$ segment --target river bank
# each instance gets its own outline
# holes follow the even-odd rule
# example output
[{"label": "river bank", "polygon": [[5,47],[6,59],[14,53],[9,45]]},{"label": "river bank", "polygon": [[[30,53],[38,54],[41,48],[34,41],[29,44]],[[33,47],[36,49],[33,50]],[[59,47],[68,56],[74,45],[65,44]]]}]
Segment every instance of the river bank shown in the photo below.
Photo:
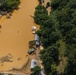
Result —
[{"label": "river bank", "polygon": [[[34,39],[34,35],[32,34],[31,29],[33,25],[37,26],[34,22],[33,18],[31,16],[35,15],[34,14],[35,8],[38,4],[38,0],[22,0],[20,6],[19,5],[19,10],[14,11],[14,12],[11,17],[10,19],[5,19],[7,18],[3,17],[0,19],[0,24],[2,27],[0,30],[0,52],[1,50],[0,55],[0,71],[6,71],[10,70],[14,68],[19,69],[26,63],[28,59],[28,53],[27,55],[28,48],[29,50],[28,43],[29,41]],[[2,59],[4,58],[8,59],[4,62],[1,61],[5,61]],[[10,61],[7,61],[8,60]]]}]

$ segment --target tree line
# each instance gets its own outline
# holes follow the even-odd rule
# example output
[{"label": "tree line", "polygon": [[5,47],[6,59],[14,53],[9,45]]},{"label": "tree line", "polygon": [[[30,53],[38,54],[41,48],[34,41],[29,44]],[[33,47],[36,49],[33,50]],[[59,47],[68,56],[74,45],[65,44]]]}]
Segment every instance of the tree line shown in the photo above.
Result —
[{"label": "tree line", "polygon": [[8,11],[9,12],[15,9],[17,9],[18,5],[20,4],[20,0],[0,0],[0,11]]},{"label": "tree line", "polygon": [[[39,24],[40,25],[40,29],[36,32],[39,36],[40,37],[40,41],[41,41],[44,48],[40,53],[41,54],[40,58],[42,59],[42,63],[44,67],[46,75],[75,75],[76,73],[76,0],[52,0],[52,2],[50,2],[50,5],[52,9],[52,12],[51,10],[49,17],[48,15],[48,11],[47,13],[46,7],[42,6],[41,3],[35,8],[34,19],[35,23]],[[64,71],[59,73],[57,69],[57,66],[60,65],[60,61],[59,56],[60,56],[60,52],[59,50],[62,44],[61,45],[59,41],[62,40],[62,42],[65,42],[65,47],[66,47],[64,51],[63,56],[65,58],[67,58],[66,64],[64,68]]]}]

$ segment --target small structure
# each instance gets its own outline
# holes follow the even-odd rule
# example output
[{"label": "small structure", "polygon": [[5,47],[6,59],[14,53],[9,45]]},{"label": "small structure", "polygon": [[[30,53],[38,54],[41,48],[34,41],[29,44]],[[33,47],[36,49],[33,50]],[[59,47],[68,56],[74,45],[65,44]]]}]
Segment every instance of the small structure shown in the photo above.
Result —
[{"label": "small structure", "polygon": [[32,26],[32,33],[34,34],[36,31],[36,26]]},{"label": "small structure", "polygon": [[36,33],[35,37],[35,41],[39,41],[39,37]]},{"label": "small structure", "polygon": [[29,48],[31,48],[35,47],[35,40],[31,40],[30,42],[29,40]]},{"label": "small structure", "polygon": [[35,48],[30,48],[32,49],[28,50],[29,55],[30,54],[36,50]]},{"label": "small structure", "polygon": [[38,66],[38,64],[37,60],[33,59],[31,61],[31,70],[36,66]]},{"label": "small structure", "polygon": [[36,41],[36,46],[39,46],[40,44],[40,42],[38,41]]},{"label": "small structure", "polygon": [[36,26],[32,26],[32,30],[36,30]]},{"label": "small structure", "polygon": [[40,44],[39,39],[39,37],[36,33],[35,38],[37,48]]}]

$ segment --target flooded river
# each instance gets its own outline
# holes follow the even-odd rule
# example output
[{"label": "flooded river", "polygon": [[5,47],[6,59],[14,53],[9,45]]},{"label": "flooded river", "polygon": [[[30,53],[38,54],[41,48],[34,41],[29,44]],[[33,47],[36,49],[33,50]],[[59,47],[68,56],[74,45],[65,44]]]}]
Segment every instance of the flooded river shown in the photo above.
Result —
[{"label": "flooded river", "polygon": [[21,0],[21,3],[19,7],[19,10],[14,11],[14,12],[11,17],[10,19],[7,19],[4,17],[3,16],[1,20],[0,18],[0,25],[2,25],[2,28],[0,30],[0,71],[4,71],[14,69],[12,68],[17,68],[17,69],[22,67],[27,61],[28,59],[27,52],[29,48],[28,47],[28,43],[29,41],[34,39],[34,35],[32,33],[31,29],[34,24],[35,26],[33,18],[30,16],[33,16],[35,9],[35,8],[38,4],[38,0]]}]

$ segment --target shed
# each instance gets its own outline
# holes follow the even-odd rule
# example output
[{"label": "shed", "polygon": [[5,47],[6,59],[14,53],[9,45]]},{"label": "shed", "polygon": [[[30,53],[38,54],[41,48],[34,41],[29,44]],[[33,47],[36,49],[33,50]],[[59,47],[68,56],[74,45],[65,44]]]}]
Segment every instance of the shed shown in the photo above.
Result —
[{"label": "shed", "polygon": [[36,26],[32,26],[32,30],[36,30]]},{"label": "shed", "polygon": [[39,46],[40,45],[39,41],[36,41],[36,46]]},{"label": "shed", "polygon": [[30,48],[32,49],[28,50],[29,55],[30,54],[36,50],[35,48]]},{"label": "shed", "polygon": [[36,31],[36,26],[32,26],[32,33],[34,34]]},{"label": "shed", "polygon": [[36,33],[35,37],[35,41],[39,41],[39,37]]},{"label": "shed", "polygon": [[31,61],[31,68],[32,70],[35,66],[39,65],[38,64],[37,60],[33,59]]}]

